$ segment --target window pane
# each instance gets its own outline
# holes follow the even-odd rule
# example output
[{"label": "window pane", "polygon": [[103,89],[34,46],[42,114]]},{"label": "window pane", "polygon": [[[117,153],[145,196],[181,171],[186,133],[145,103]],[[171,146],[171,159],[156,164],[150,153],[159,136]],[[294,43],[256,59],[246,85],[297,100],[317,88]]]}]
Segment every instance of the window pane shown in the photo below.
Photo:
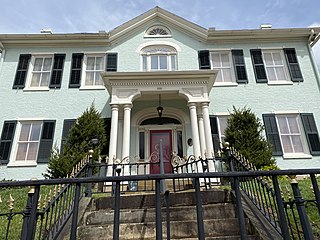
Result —
[{"label": "window pane", "polygon": [[231,69],[222,69],[223,77],[223,82],[232,82],[231,79],[232,79],[231,76]]},{"label": "window pane", "polygon": [[31,134],[30,141],[37,141],[41,138],[40,137],[41,124],[34,124],[33,123],[32,128]]},{"label": "window pane", "polygon": [[220,55],[218,54],[212,54],[213,67],[216,68],[220,68],[221,66]]},{"label": "window pane", "polygon": [[158,69],[158,56],[151,56],[151,69],[156,70]]},{"label": "window pane", "polygon": [[52,58],[45,58],[44,61],[43,71],[50,71],[51,68]]},{"label": "window pane", "polygon": [[276,70],[272,67],[268,67],[267,70],[268,80],[271,81],[276,81],[277,79],[275,71]]},{"label": "window pane", "polygon": [[25,159],[26,154],[28,145],[28,143],[19,143],[18,146],[18,148],[16,156],[16,160],[19,161],[24,161]]},{"label": "window pane", "polygon": [[273,62],[271,53],[265,53],[263,54],[264,56],[265,64],[268,65],[273,65]]},{"label": "window pane", "polygon": [[33,73],[32,76],[31,82],[30,86],[32,87],[36,87],[39,86],[40,81],[41,73]]},{"label": "window pane", "polygon": [[146,71],[147,69],[147,57],[145,56],[144,55],[142,59],[143,61],[143,71]]},{"label": "window pane", "polygon": [[92,86],[94,81],[95,73],[93,72],[87,72],[86,74],[86,78],[85,85],[89,85]]},{"label": "window pane", "polygon": [[292,136],[292,142],[294,150],[294,152],[298,153],[302,153],[304,152],[301,139],[300,136]]},{"label": "window pane", "polygon": [[31,124],[22,124],[21,129],[19,140],[20,141],[28,141],[29,139],[29,134],[31,126]]},{"label": "window pane", "polygon": [[273,56],[274,64],[277,65],[283,65],[280,53],[275,52],[274,54],[273,52]]},{"label": "window pane", "polygon": [[103,84],[102,81],[100,74],[100,72],[96,72],[95,75],[95,85],[102,85]]},{"label": "window pane", "polygon": [[48,86],[49,84],[50,73],[42,73],[42,78],[41,79],[40,86]]},{"label": "window pane", "polygon": [[167,56],[159,56],[160,60],[160,69],[164,70],[167,69]]},{"label": "window pane", "polygon": [[292,133],[296,133],[300,134],[300,133],[296,117],[287,117],[288,122],[291,134]]},{"label": "window pane", "polygon": [[287,153],[293,153],[293,149],[291,145],[290,136],[286,135],[282,135],[281,138],[284,152]]},{"label": "window pane", "polygon": [[276,67],[275,69],[277,77],[277,80],[281,80],[285,81],[286,79],[285,72],[283,67]]},{"label": "window pane", "polygon": [[287,124],[286,117],[279,117],[277,118],[278,120],[279,130],[281,134],[288,134],[289,132],[289,130]]},{"label": "window pane", "polygon": [[36,58],[34,63],[34,67],[33,71],[41,71],[42,66],[43,58]]},{"label": "window pane", "polygon": [[38,143],[29,143],[29,147],[28,151],[27,160],[36,160],[37,157]]},{"label": "window pane", "polygon": [[87,57],[87,64],[86,69],[89,70],[94,70],[94,68],[95,58],[93,57]]},{"label": "window pane", "polygon": [[230,67],[229,56],[228,54],[221,54],[221,63],[222,67]]},{"label": "window pane", "polygon": [[98,70],[103,70],[103,57],[98,57],[96,58],[96,62],[95,69]]},{"label": "window pane", "polygon": [[171,57],[171,70],[174,70],[172,71],[176,70],[176,56],[174,55],[172,56]]},{"label": "window pane", "polygon": [[218,72],[216,79],[215,83],[216,82],[222,82],[222,77],[221,68]]}]

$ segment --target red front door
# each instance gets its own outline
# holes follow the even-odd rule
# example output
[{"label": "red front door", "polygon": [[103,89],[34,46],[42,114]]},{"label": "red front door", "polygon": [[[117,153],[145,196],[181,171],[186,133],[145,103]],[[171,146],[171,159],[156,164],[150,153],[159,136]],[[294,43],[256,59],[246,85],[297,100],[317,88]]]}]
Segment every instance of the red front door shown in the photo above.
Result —
[{"label": "red front door", "polygon": [[164,165],[164,172],[167,173],[172,173],[171,157],[172,149],[172,131],[170,130],[150,130],[150,160],[152,164],[151,163],[150,172],[152,174],[156,174],[160,173],[160,167],[159,163],[160,155],[159,156],[160,150],[160,140],[162,140],[163,157]]}]

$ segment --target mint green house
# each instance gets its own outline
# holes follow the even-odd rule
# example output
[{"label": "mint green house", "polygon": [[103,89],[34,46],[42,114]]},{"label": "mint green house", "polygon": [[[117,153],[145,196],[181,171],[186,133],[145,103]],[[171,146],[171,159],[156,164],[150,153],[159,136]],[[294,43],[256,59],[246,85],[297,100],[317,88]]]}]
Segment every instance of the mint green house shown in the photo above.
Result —
[{"label": "mint green house", "polygon": [[[0,101],[1,105],[0,124],[0,179],[20,179],[41,178],[47,167],[48,157],[53,146],[60,146],[63,138],[82,112],[93,103],[105,119],[109,137],[108,162],[129,157],[133,161],[149,162],[152,151],[157,151],[159,138],[164,139],[164,159],[169,163],[165,170],[170,173],[170,157],[173,151],[180,156],[213,157],[224,138],[224,131],[229,113],[233,107],[241,108],[247,106],[255,112],[265,125],[265,136],[273,145],[273,153],[279,167],[283,169],[298,168],[320,168],[320,146],[318,130],[320,126],[320,79],[311,49],[319,38],[320,28],[273,29],[269,26],[263,26],[259,29],[241,30],[224,30],[206,29],[160,8],[156,7],[109,32],[64,34],[53,34],[49,32],[38,34],[0,34]],[[159,110],[163,115],[159,121]]]}]

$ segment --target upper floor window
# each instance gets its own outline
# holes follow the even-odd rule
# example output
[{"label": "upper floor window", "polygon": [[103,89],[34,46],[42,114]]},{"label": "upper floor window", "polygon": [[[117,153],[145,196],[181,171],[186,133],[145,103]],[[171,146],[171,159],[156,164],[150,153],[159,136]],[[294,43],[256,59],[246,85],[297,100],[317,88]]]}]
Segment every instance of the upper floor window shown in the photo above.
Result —
[{"label": "upper floor window", "polygon": [[103,85],[103,82],[100,75],[101,72],[105,71],[105,55],[86,55],[84,64],[85,68],[84,74],[85,76],[84,86],[92,86]]},{"label": "upper floor window", "polygon": [[100,73],[104,71],[117,71],[117,53],[90,53],[86,54],[80,53],[72,53],[71,70],[69,86],[71,88],[79,88],[80,86],[84,88],[88,87],[89,88],[103,88],[103,82],[101,78]]},{"label": "upper floor window", "polygon": [[175,71],[176,69],[176,49],[170,46],[149,46],[142,49],[142,70],[145,71]]},{"label": "upper floor window", "polygon": [[255,74],[257,83],[271,83],[271,84],[295,82],[302,82],[303,80],[302,74],[299,65],[295,49],[291,48],[286,48],[284,49],[276,49],[272,50],[260,49],[251,49],[250,51]]},{"label": "upper floor window", "polygon": [[65,57],[65,54],[48,54],[44,55],[34,54],[35,55],[27,54],[21,54],[19,58],[18,65],[14,81],[13,89],[25,88],[25,84],[27,84],[27,88],[34,89],[39,89],[60,88],[61,84],[63,70]]},{"label": "upper floor window", "polygon": [[171,32],[170,31],[167,27],[160,25],[157,25],[153,26],[147,29],[146,34],[145,32],[145,37],[169,37],[171,36]]},{"label": "upper floor window", "polygon": [[199,69],[210,69],[219,70],[215,81],[215,85],[235,85],[235,83],[247,83],[248,81],[245,64],[243,50],[239,49],[235,49],[231,50],[218,50],[212,51],[206,50],[202,50],[198,52],[199,64]]}]

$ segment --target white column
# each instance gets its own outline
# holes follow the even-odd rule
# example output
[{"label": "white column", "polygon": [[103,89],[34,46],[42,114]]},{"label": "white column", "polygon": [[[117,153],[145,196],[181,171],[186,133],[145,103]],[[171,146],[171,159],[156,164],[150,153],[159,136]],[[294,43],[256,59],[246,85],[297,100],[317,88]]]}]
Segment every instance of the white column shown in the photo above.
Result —
[{"label": "white column", "polygon": [[205,135],[204,124],[202,110],[203,109],[197,108],[198,112],[198,121],[199,133],[200,141],[201,155],[204,160],[206,157],[206,144]]},{"label": "white column", "polygon": [[131,111],[132,105],[130,104],[125,104],[124,107],[124,117],[123,128],[123,132],[122,155],[122,159],[126,158],[124,157],[129,157],[130,147],[130,127]]},{"label": "white column", "polygon": [[193,154],[194,154],[196,158],[199,158],[201,156],[200,143],[199,138],[199,134],[197,118],[196,104],[194,103],[190,103],[188,104],[190,112],[190,116],[192,132],[193,150]]},{"label": "white column", "polygon": [[202,110],[203,116],[204,128],[206,143],[207,156],[208,158],[212,158],[214,154],[212,153],[214,152],[212,139],[210,122],[209,111],[209,103],[204,102],[203,104],[202,102]]},{"label": "white column", "polygon": [[113,159],[117,157],[116,155],[117,151],[117,143],[118,125],[118,121],[119,105],[113,104],[111,106],[112,115],[111,118],[111,126],[110,135],[109,154],[109,164],[111,164],[113,163]]}]

